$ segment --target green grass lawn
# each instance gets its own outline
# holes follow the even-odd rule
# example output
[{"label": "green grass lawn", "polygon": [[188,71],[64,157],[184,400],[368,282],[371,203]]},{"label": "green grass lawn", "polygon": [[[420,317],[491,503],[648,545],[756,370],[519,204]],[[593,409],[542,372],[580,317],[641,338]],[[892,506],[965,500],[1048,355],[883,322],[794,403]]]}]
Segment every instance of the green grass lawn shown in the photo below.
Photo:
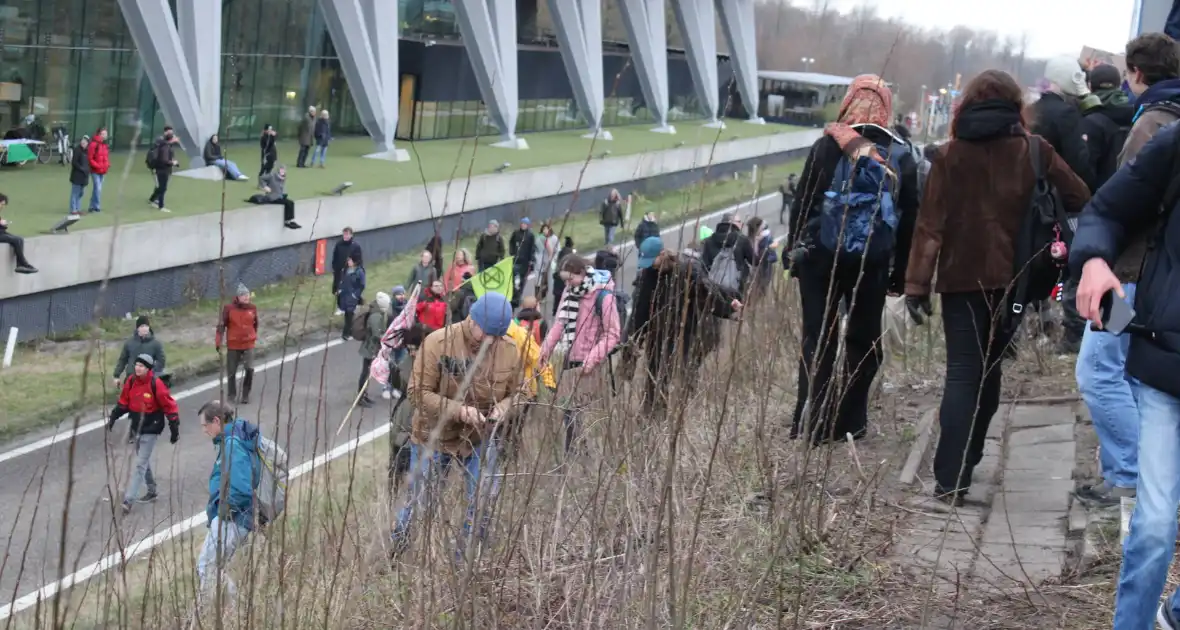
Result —
[{"label": "green grass lawn", "polygon": [[[738,121],[719,131],[691,123],[681,125],[674,136],[652,133],[642,126],[610,129],[615,140],[595,142],[580,137],[584,130],[528,134],[529,150],[519,151],[491,147],[494,137],[472,138],[397,144],[411,153],[410,162],[400,163],[362,158],[375,150],[369,138],[339,138],[330,146],[327,168],[293,169],[299,146],[293,142],[279,142],[279,162],[289,166],[287,192],[295,200],[323,196],[343,181],[353,182],[353,192],[402,186],[489,173],[507,161],[515,170],[582,161],[609,150],[612,156],[667,150],[681,144],[700,145],[785,132],[795,128],[781,125],[750,125]],[[102,214],[88,215],[73,229],[86,229],[111,225],[117,217],[123,224],[216,211],[221,208],[223,183],[180,177],[171,178],[165,203],[172,213],[165,216],[147,203],[155,182],[143,163],[143,151],[131,156],[125,151],[112,154],[112,168],[104,183]],[[69,193],[68,168],[53,164],[32,164],[0,170],[0,189],[10,200],[4,216],[12,222],[14,231],[27,237],[48,231],[68,210]],[[227,156],[253,179],[249,182],[224,182],[225,208],[235,209],[247,206],[244,200],[254,193],[259,165],[257,146],[248,143],[227,145]],[[82,203],[88,204],[89,187]]]},{"label": "green grass lawn", "polygon": [[[12,368],[0,372],[0,440],[67,418],[70,412],[99,406],[105,388],[111,389],[110,376],[122,342],[131,334],[132,322],[110,317],[66,336],[19,345]],[[325,329],[340,326],[340,318],[332,318],[335,305],[327,286],[331,277],[298,276],[266,287],[252,287],[260,315],[260,349],[273,350],[315,331],[328,338],[336,334]],[[634,224],[649,210],[656,212],[659,223],[666,228],[691,217],[774,191],[787,174],[801,170],[802,159],[778,166],[758,170],[760,182],[752,183],[748,177],[717,180],[649,197],[637,196],[631,211]],[[177,308],[151,313],[153,326],[168,355],[168,370],[181,379],[217,370],[217,357],[212,344],[219,303],[214,300],[200,300]],[[595,212],[582,212],[553,220],[555,229],[573,238],[580,253],[591,253],[603,245],[603,233]],[[419,254],[411,250],[403,255],[366,266],[369,296],[404,283]],[[88,370],[83,369],[91,338],[99,339]],[[473,250],[476,237],[466,237],[458,245]],[[448,262],[453,255],[454,244],[448,242],[445,256]],[[630,239],[630,229],[620,231],[619,242]]]}]

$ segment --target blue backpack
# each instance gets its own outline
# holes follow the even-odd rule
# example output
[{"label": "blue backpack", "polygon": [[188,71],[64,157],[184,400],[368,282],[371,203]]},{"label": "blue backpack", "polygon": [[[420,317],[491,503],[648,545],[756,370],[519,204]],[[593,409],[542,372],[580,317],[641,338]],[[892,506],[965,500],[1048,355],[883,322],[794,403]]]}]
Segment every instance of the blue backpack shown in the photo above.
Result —
[{"label": "blue backpack", "polygon": [[886,165],[868,156],[859,157],[855,164],[846,156],[841,158],[824,200],[820,218],[819,245],[839,258],[866,259],[877,262],[887,258],[893,249],[899,217],[895,204],[900,182],[900,158],[910,151],[900,143],[894,142],[888,146],[876,145],[880,156],[887,158],[888,167],[894,175],[888,174]]}]

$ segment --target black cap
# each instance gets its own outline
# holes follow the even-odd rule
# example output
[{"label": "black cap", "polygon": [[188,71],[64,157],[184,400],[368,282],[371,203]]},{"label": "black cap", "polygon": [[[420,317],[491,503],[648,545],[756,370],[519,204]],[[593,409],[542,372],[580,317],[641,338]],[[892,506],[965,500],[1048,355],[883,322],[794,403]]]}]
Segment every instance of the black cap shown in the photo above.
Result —
[{"label": "black cap", "polygon": [[141,326],[146,325],[150,326],[150,321],[147,315],[139,315],[135,321],[135,327],[137,328]]},{"label": "black cap", "polygon": [[1121,72],[1114,65],[1102,63],[1095,66],[1090,70],[1088,80],[1091,91],[1117,89],[1121,86],[1122,80]]}]

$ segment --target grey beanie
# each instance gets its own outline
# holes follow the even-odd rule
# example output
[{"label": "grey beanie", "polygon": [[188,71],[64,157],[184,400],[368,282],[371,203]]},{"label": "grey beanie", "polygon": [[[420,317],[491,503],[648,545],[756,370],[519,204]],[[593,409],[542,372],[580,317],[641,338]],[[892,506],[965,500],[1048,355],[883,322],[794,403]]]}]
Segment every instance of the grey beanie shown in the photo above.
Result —
[{"label": "grey beanie", "polygon": [[154,367],[154,360],[152,356],[148,354],[141,354],[136,357],[134,362],[143,364],[146,367],[150,369]]},{"label": "grey beanie", "polygon": [[236,295],[239,297],[245,297],[250,295],[250,291],[243,283],[239,283],[239,284],[236,290]]}]

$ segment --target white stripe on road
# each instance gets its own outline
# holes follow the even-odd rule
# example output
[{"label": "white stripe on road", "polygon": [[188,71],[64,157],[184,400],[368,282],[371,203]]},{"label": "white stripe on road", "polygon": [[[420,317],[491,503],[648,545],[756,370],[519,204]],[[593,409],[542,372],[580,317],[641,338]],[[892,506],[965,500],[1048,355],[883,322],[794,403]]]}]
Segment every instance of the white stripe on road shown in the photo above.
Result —
[{"label": "white stripe on road", "polygon": [[[207,516],[203,511],[179,523],[158,532],[126,548],[125,552],[111,554],[58,581],[47,584],[35,591],[22,596],[11,603],[0,608],[0,621],[45,601],[60,592],[86,581],[126,562],[205,523]],[[389,433],[392,425],[388,422],[376,429],[359,436],[291,469],[288,474],[292,480],[309,472]]]},{"label": "white stripe on road", "polygon": [[[58,443],[67,441],[76,436],[91,432],[105,426],[107,420],[103,419],[79,425],[76,430],[72,427],[64,431],[60,431],[51,436],[8,451],[0,454],[0,463],[8,461],[51,446]],[[277,367],[285,363],[303,358],[343,343],[341,339],[334,340],[306,348],[295,354],[271,360],[256,367],[254,371],[258,372]],[[220,380],[212,380],[174,394],[174,399],[181,400],[211,390],[218,388]]]}]

